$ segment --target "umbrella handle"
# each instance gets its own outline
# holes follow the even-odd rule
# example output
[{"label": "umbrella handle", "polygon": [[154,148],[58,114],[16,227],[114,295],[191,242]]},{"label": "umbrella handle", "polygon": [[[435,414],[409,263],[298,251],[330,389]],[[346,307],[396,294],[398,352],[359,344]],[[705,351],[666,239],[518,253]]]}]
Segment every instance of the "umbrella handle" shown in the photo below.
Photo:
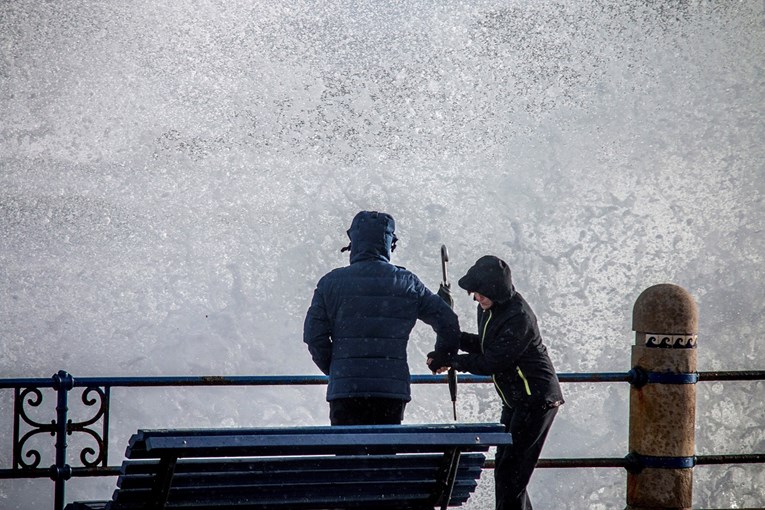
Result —
[{"label": "umbrella handle", "polygon": [[442,244],[441,249],[441,255],[442,277],[442,283],[447,287],[449,286],[448,279],[447,268],[447,264],[449,260],[448,251],[446,246]]}]

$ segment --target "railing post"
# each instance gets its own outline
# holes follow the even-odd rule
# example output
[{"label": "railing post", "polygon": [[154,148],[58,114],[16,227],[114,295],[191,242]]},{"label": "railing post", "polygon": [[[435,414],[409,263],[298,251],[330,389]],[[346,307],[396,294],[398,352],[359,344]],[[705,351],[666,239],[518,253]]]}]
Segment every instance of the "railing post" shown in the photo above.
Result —
[{"label": "railing post", "polygon": [[55,483],[54,510],[63,510],[65,503],[65,483],[72,475],[71,466],[67,464],[66,459],[68,424],[68,393],[74,386],[74,378],[68,373],[62,370],[53,376],[53,387],[57,394],[57,404],[56,409],[57,417],[55,427],[56,440],[55,445],[55,463],[50,469],[50,477]]},{"label": "railing post", "polygon": [[633,310],[633,329],[635,333],[635,344],[632,349],[633,374],[639,375],[633,381],[630,392],[629,442],[631,464],[628,468],[627,489],[627,510],[663,509],[692,509],[692,478],[695,450],[695,420],[697,368],[696,357],[696,346],[698,315],[696,303],[687,291],[677,285],[661,284],[647,289],[637,298]]}]

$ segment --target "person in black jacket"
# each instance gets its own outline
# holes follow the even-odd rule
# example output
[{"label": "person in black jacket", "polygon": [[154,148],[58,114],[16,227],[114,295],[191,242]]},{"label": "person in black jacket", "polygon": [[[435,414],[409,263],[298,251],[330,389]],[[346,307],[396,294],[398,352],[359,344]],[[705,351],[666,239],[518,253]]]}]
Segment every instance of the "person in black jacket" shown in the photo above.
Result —
[{"label": "person in black jacket", "polygon": [[532,506],[526,489],[559,406],[564,402],[558,379],[538,329],[536,317],[528,304],[512,285],[511,270],[504,261],[494,256],[488,255],[480,258],[457,283],[478,301],[478,334],[461,333],[459,348],[467,354],[454,354],[439,352],[429,353],[427,363],[433,372],[440,372],[451,366],[456,370],[481,375],[491,375],[502,404],[501,421],[512,435],[512,445],[498,447],[495,464],[496,510],[531,510]]},{"label": "person in black jacket", "polygon": [[331,425],[384,424],[401,424],[406,403],[411,400],[407,345],[410,333],[419,318],[437,332],[436,352],[456,353],[459,346],[459,323],[456,315],[441,297],[431,292],[412,272],[389,263],[396,241],[394,220],[389,214],[364,210],[355,216],[348,231],[350,255],[350,265],[332,270],[319,280],[305,319],[303,337],[314,362],[323,373],[329,376],[327,393]]}]

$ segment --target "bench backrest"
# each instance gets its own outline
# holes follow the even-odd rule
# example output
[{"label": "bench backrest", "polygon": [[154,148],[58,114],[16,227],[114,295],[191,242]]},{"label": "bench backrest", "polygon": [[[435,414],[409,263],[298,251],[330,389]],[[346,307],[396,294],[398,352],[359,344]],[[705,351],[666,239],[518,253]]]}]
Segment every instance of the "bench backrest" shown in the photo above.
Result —
[{"label": "bench backrest", "polygon": [[[167,508],[196,508],[204,501],[217,510],[241,509],[246,501],[248,509],[374,508],[380,504],[394,505],[398,508],[432,509],[436,506],[457,506],[467,501],[476,487],[484,461],[484,454],[462,454],[447,502],[440,499],[444,489],[439,483],[439,474],[443,469],[443,454],[406,454],[385,456],[332,456],[242,459],[182,459],[176,464],[171,485],[166,497]],[[127,465],[119,481],[119,489],[115,492],[111,509],[132,509],[163,508],[154,493],[157,480],[163,469],[157,461],[136,461]]]},{"label": "bench backrest", "polygon": [[109,510],[156,509],[261,509],[380,508],[391,505],[403,509],[420,510],[462,505],[475,489],[488,447],[511,442],[502,426],[494,424],[450,424],[446,425],[425,425],[179,430],[139,430],[131,439]]}]

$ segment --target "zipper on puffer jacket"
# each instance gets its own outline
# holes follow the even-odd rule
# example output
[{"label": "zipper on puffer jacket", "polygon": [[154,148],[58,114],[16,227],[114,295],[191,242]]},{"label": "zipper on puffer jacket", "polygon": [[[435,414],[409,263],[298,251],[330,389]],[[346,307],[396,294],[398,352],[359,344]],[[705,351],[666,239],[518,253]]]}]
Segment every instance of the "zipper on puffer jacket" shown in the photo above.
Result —
[{"label": "zipper on puffer jacket", "polygon": [[[493,315],[491,310],[488,309],[489,315],[484,323],[481,336],[481,349],[484,353],[484,342],[488,325]],[[496,380],[495,374],[492,374],[492,379],[496,389],[501,398],[505,405],[509,407],[509,404]],[[486,311],[483,312],[485,315]]]}]

